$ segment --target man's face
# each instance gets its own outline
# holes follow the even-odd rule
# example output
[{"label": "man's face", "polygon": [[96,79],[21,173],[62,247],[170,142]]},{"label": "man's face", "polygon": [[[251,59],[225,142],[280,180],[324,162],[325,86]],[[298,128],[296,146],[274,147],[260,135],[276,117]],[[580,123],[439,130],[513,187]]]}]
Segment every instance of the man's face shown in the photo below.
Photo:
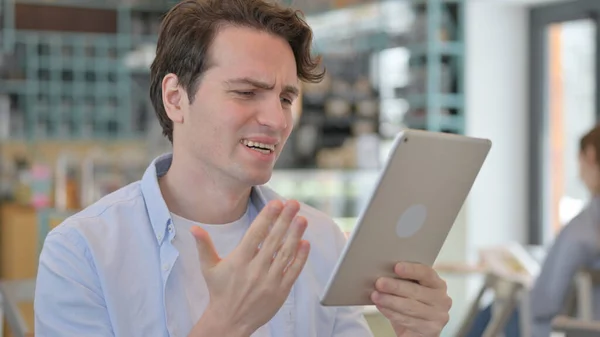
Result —
[{"label": "man's face", "polygon": [[597,164],[595,151],[592,146],[588,145],[584,150],[580,152],[579,158],[579,162],[580,174],[581,179],[589,190],[593,192],[597,192],[598,187],[600,187],[600,169]]},{"label": "man's face", "polygon": [[183,91],[181,95],[186,99],[180,99],[181,108],[178,113],[168,113],[174,121],[174,150],[176,155],[183,156],[186,164],[197,166],[213,179],[224,179],[231,183],[244,187],[263,184],[270,179],[275,162],[292,130],[292,104],[297,97],[299,88],[295,59],[291,48],[286,41],[276,36],[249,28],[228,26],[219,30],[210,49],[211,67],[202,75],[192,105]]}]

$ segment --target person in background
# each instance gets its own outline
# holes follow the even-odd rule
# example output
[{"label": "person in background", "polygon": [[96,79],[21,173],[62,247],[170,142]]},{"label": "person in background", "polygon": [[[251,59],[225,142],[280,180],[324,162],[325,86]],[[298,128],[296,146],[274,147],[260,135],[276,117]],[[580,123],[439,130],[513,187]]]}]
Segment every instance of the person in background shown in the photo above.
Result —
[{"label": "person in background", "polygon": [[[551,324],[553,319],[564,311],[568,294],[572,288],[574,278],[577,272],[583,268],[596,269],[600,267],[600,124],[584,135],[580,141],[580,150],[579,157],[580,177],[591,195],[591,199],[584,209],[565,226],[561,230],[551,247],[550,247],[530,295],[531,305],[532,331],[532,337],[548,337],[551,333]],[[595,320],[600,320],[600,289],[594,289],[593,297]]]},{"label": "person in background", "polygon": [[[312,32],[299,13],[264,0],[183,0],[165,15],[159,34],[156,57],[152,64],[150,96],[165,136],[172,142],[172,153],[155,158],[140,180],[108,195],[62,223],[46,237],[40,257],[35,297],[35,333],[37,337],[79,336],[94,337],[107,336],[140,337],[266,336],[347,337],[371,336],[360,307],[324,307],[318,302],[346,242],[343,234],[329,216],[296,201],[285,199],[263,185],[271,178],[273,167],[292,129],[292,106],[298,95],[300,82],[318,82],[323,76],[318,59],[311,56]],[[438,337],[448,321],[451,302],[445,283],[431,267],[400,261],[394,268],[397,278],[378,278],[371,298],[399,337]]]}]

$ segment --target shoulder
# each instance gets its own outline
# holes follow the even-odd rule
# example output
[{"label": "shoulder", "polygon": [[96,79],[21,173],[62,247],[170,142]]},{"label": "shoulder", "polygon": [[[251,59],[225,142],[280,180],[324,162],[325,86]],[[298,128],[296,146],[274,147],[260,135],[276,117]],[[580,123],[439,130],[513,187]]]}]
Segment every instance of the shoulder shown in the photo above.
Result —
[{"label": "shoulder", "polygon": [[600,245],[597,244],[600,240],[600,233],[599,228],[600,224],[600,220],[594,207],[588,205],[564,226],[560,230],[550,248],[547,257],[546,263],[554,264],[559,260],[567,260],[571,261],[578,260],[584,263],[591,263],[600,252]]},{"label": "shoulder", "polygon": [[147,218],[146,208],[139,182],[136,182],[119,189],[103,197],[91,205],[68,217],[60,224],[49,232],[46,241],[56,237],[63,237],[73,242],[75,240],[84,241],[89,244],[90,239],[99,241],[115,239],[117,232],[122,233],[129,227],[128,223],[132,225],[141,221]]},{"label": "shoulder", "polygon": [[573,244],[580,244],[596,246],[598,241],[600,238],[600,217],[596,208],[588,205],[578,214],[563,227],[557,237],[557,241],[567,241]]},{"label": "shoulder", "polygon": [[71,219],[84,220],[82,219],[97,217],[101,217],[106,213],[124,208],[130,207],[134,204],[140,201],[143,201],[143,198],[140,186],[140,182],[138,181],[130,184],[106,195],[91,205],[85,208],[71,217]]}]

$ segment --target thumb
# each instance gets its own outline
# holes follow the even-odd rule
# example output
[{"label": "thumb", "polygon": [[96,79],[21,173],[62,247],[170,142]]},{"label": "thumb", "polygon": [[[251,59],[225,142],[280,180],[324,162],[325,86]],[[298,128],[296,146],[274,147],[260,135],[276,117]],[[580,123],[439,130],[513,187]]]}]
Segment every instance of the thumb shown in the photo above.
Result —
[{"label": "thumb", "polygon": [[203,271],[211,268],[215,266],[221,260],[217,253],[211,238],[209,234],[205,230],[198,226],[194,226],[190,231],[196,240],[199,256],[201,267]]}]

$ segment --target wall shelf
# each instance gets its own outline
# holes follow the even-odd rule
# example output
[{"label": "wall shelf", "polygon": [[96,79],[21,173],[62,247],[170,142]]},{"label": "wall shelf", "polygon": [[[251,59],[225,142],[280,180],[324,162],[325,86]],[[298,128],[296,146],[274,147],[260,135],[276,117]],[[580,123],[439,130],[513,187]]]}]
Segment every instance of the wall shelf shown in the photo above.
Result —
[{"label": "wall shelf", "polygon": [[464,66],[465,59],[464,22],[465,0],[411,0],[416,17],[413,35],[415,40],[406,45],[410,52],[411,83],[407,92],[406,98],[410,107],[404,118],[403,122],[407,127],[462,134],[465,130],[464,117],[465,113]]},{"label": "wall shelf", "polygon": [[[464,44],[460,42],[441,42],[443,43],[438,43],[432,46],[430,46],[426,43],[410,45],[406,46],[414,57],[425,56],[431,52],[441,55],[456,56],[461,56],[464,52]],[[436,48],[438,50],[432,50]]]},{"label": "wall shelf", "polygon": [[[138,139],[146,136],[148,132],[149,97],[147,92],[148,78],[139,75],[149,71],[130,66],[131,58],[138,63],[146,56],[134,54],[140,47],[156,40],[156,34],[161,16],[172,5],[167,1],[141,2],[121,6],[109,1],[69,1],[1,0],[3,9],[10,7],[12,16],[8,21],[5,16],[1,28],[3,61],[0,65],[0,94],[8,98],[10,102],[11,139],[26,141],[63,140],[89,140],[112,141]],[[85,10],[86,15],[93,16],[95,12],[114,17],[114,22],[101,22],[90,28],[101,32],[78,32],[75,24],[64,24],[51,19],[39,25],[47,27],[64,27],[63,31],[34,28],[28,29],[22,26],[32,25],[30,15],[27,24],[18,21],[26,10],[31,10],[35,13],[50,8],[56,16],[65,16],[73,10]],[[6,36],[10,36],[10,43],[7,42]],[[146,90],[138,90],[141,85]]]},{"label": "wall shelf", "polygon": [[16,4],[49,6],[60,7],[67,7],[72,8],[76,7],[90,9],[105,9],[114,10],[123,8],[147,12],[148,11],[157,11],[162,12],[166,11],[179,1],[175,0],[136,0],[132,1],[110,0],[3,0],[6,1],[10,1]]},{"label": "wall shelf", "polygon": [[436,129],[437,131],[446,132],[450,132],[455,133],[455,130],[460,130],[463,128],[464,120],[464,116],[450,115],[440,115],[435,119],[431,116],[427,116],[424,114],[419,115],[412,115],[405,118],[405,123],[409,124],[411,128],[415,129],[426,130]]},{"label": "wall shelf", "polygon": [[441,109],[464,109],[464,97],[459,94],[432,94],[430,95],[424,94],[420,95],[409,95],[407,101],[408,99],[409,104],[412,109],[422,109],[433,108],[437,107]]},{"label": "wall shelf", "polygon": [[437,4],[441,3],[446,4],[461,4],[465,1],[463,0],[408,0],[414,5],[426,5],[430,3]]}]

